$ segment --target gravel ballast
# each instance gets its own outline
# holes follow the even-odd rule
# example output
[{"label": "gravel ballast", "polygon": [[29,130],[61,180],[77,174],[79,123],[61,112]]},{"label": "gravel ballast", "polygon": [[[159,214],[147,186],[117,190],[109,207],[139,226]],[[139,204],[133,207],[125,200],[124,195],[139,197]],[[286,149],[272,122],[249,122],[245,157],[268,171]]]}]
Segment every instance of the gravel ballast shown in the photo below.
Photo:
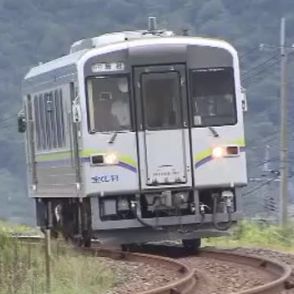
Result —
[{"label": "gravel ballast", "polygon": [[199,277],[199,293],[204,294],[227,294],[249,289],[269,282],[272,280],[272,276],[262,270],[256,269],[250,266],[245,265],[232,262],[222,261],[206,257],[188,257],[178,260],[195,269],[197,274]]},{"label": "gravel ballast", "polygon": [[[257,268],[242,264],[238,264],[238,259],[236,262],[222,261],[208,257],[187,256],[176,260],[185,264],[189,267],[196,270],[199,285],[197,293],[206,294],[229,294],[238,292],[269,283],[273,280],[273,276],[269,273]],[[107,258],[101,258],[106,267],[113,271],[115,278],[114,287],[105,294],[125,294],[138,293],[156,288],[167,284],[173,282],[182,277],[179,273],[165,265],[157,265],[126,261],[114,260]],[[294,255],[266,249],[250,248],[237,248],[233,249],[226,249],[230,252],[263,257],[289,264],[293,269],[293,273],[289,285],[294,284]],[[294,289],[289,289],[277,294],[294,294]]]},{"label": "gravel ballast", "polygon": [[182,277],[182,275],[174,270],[169,268],[165,265],[159,265],[153,266],[152,264],[148,264],[140,262],[134,262],[126,261],[114,260],[107,258],[103,258],[102,261],[105,265],[105,266],[113,271],[115,278],[115,286],[105,294],[132,294],[139,293],[145,291],[150,290],[157,287],[164,286]]},{"label": "gravel ballast", "polygon": [[287,253],[274,250],[259,248],[243,248],[239,247],[241,248],[230,249],[230,252],[234,252],[244,254],[251,254],[253,255],[265,257],[272,260],[276,260],[289,265],[292,269],[292,273],[290,278],[287,284],[288,289],[282,292],[284,294],[294,294],[294,254]]}]

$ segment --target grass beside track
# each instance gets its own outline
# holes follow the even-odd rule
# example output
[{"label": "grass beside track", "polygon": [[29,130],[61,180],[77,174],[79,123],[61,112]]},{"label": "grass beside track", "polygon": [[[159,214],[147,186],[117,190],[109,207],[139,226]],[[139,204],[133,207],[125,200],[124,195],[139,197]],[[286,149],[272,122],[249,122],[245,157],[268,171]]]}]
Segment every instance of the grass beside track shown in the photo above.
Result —
[{"label": "grass beside track", "polygon": [[2,235],[9,234],[13,234],[15,233],[19,234],[36,235],[40,234],[40,230],[37,228],[33,228],[26,225],[21,224],[17,224],[9,223],[5,221],[0,219],[0,234]]},{"label": "grass beside track", "polygon": [[[45,261],[45,255],[44,248],[39,246],[20,242],[7,237],[16,232],[19,233],[30,234],[35,231],[26,226],[12,225],[0,221],[0,294],[42,294],[46,293]],[[92,257],[82,256],[76,253],[72,250],[61,247],[59,243],[52,242],[52,249],[51,261],[52,269],[52,283],[51,294],[92,294],[107,293],[117,282],[117,278],[110,268],[100,260]],[[276,225],[250,221],[243,221],[233,228],[232,235],[228,237],[208,238],[204,239],[203,245],[229,248],[238,247],[256,247],[265,248],[294,253],[294,226],[292,222],[287,228],[282,228]],[[36,234],[40,233],[35,229]]]},{"label": "grass beside track", "polygon": [[233,228],[231,236],[222,237],[214,238],[208,238],[204,240],[204,245],[210,246],[227,247],[229,248],[242,246],[245,247],[258,247],[278,250],[288,252],[294,253],[294,224],[290,223],[286,228],[281,228],[280,226],[258,222],[250,221],[242,221],[237,225]]},{"label": "grass beside track", "polygon": [[[0,227],[0,294],[42,294],[46,293],[45,258],[45,254],[44,250],[41,246],[29,244],[21,243],[8,237],[7,231],[12,231],[2,224]],[[81,256],[70,249],[66,249],[57,244],[53,243],[52,248],[51,262],[52,268],[52,281],[51,294],[93,294],[104,293],[114,285],[114,274],[98,259],[94,259],[93,257]]]}]

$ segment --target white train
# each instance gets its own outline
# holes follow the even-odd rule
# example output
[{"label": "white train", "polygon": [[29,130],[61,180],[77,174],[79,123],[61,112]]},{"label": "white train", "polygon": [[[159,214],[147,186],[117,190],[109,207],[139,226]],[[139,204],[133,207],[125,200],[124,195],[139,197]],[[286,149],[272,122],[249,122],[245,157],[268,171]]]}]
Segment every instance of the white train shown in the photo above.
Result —
[{"label": "white train", "polygon": [[243,113],[246,101],[241,89],[238,57],[235,49],[225,41],[212,39],[186,36],[175,36],[171,31],[157,30],[151,26],[148,30],[112,33],[74,43],[69,54],[58,59],[34,67],[26,75],[23,82],[24,113],[19,115],[19,130],[26,133],[28,180],[30,194],[36,201],[37,224],[42,227],[51,227],[55,231],[62,231],[65,235],[83,240],[87,246],[92,238],[98,238],[103,242],[118,242],[122,244],[167,239],[183,239],[186,246],[198,246],[201,237],[219,235],[240,218],[240,188],[247,184]]}]

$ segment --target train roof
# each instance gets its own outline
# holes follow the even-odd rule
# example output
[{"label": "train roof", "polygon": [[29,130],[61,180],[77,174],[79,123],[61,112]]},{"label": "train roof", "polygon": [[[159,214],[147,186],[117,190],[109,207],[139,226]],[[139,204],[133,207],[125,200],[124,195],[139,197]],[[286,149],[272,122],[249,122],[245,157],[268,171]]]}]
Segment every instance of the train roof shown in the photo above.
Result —
[{"label": "train roof", "polygon": [[84,53],[89,50],[82,50],[77,52],[69,54],[45,63],[40,63],[39,65],[32,68],[28,72],[25,77],[25,80],[29,79],[44,73],[49,72],[58,68],[71,66],[77,63],[77,62],[84,54]]},{"label": "train roof", "polygon": [[73,71],[76,71],[76,66],[79,60],[88,52],[93,50],[97,50],[97,54],[102,53],[109,52],[125,48],[153,44],[187,44],[220,48],[230,51],[232,53],[236,51],[230,44],[223,40],[200,37],[184,36],[174,36],[173,32],[167,31],[160,32],[157,34],[147,34],[146,31],[127,31],[125,32],[118,32],[106,34],[94,38],[81,40],[74,43],[71,47],[70,53],[64,56],[45,63],[42,63],[37,66],[30,69],[24,79],[27,80],[43,74],[63,68],[63,69],[69,71],[71,67]]}]

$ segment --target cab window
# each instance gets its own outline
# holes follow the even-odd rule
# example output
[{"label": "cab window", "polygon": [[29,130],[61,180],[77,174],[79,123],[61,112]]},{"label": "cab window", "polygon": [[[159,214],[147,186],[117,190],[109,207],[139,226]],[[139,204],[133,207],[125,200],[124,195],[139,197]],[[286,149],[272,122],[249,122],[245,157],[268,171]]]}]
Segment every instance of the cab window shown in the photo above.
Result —
[{"label": "cab window", "polygon": [[203,69],[199,69],[191,71],[192,115],[192,120],[193,126],[211,126],[232,125],[237,122],[236,105],[233,69],[231,68],[207,68]]},{"label": "cab window", "polygon": [[128,77],[124,76],[105,76],[103,77],[95,77],[87,79],[88,106],[90,130],[92,132],[103,132],[116,131],[131,130],[130,97]]}]

